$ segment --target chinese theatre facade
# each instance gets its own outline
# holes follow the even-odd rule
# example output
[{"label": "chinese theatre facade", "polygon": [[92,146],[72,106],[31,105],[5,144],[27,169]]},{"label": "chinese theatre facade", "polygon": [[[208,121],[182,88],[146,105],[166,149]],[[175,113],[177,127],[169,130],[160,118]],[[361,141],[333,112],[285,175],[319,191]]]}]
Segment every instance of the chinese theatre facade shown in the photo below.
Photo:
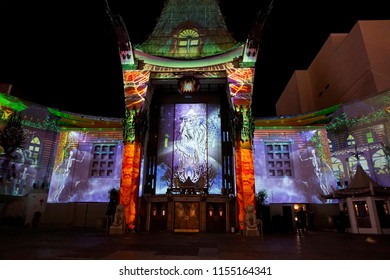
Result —
[{"label": "chinese theatre facade", "polygon": [[[10,159],[0,157],[0,194],[17,197],[11,203],[25,203],[24,208],[11,204],[1,212],[3,216],[12,215],[25,217],[25,225],[30,224],[35,212],[40,210],[43,223],[88,227],[109,225],[113,217],[107,213],[108,194],[119,189],[119,201],[128,231],[185,232],[231,232],[233,228],[247,235],[275,232],[294,232],[297,210],[302,208],[307,211],[309,229],[330,229],[334,226],[327,218],[338,214],[340,210],[348,212],[353,232],[388,233],[390,224],[388,187],[390,180],[390,90],[367,94],[367,98],[343,104],[337,104],[315,111],[269,118],[259,118],[252,115],[252,94],[266,96],[264,92],[254,92],[255,65],[272,6],[272,0],[258,13],[244,43],[237,42],[228,31],[216,0],[167,0],[153,31],[143,43],[133,47],[123,19],[107,7],[107,13],[115,31],[123,79],[124,118],[111,118],[73,113],[43,106],[0,92],[0,126],[6,131],[13,115],[20,121],[26,134],[26,143],[15,151]],[[343,203],[345,189],[352,184],[358,166],[379,185],[373,189],[367,180],[353,188],[353,198],[347,197],[347,208]],[[380,35],[376,44],[384,50],[389,36]],[[112,232],[124,234],[122,221]],[[331,64],[323,63],[324,70],[316,70],[320,76]],[[310,73],[308,83],[316,80],[316,75]],[[334,81],[342,81],[349,78],[338,75]],[[381,63],[376,69],[384,69]]]},{"label": "chinese theatre facade", "polygon": [[255,66],[260,36],[251,39],[252,33],[261,34],[267,12],[258,19],[246,42],[238,43],[229,33],[216,0],[185,1],[179,6],[177,1],[170,0],[166,2],[156,26],[147,40],[136,48],[132,46],[124,23],[120,16],[109,12],[117,35],[123,75],[126,116],[124,122],[124,146],[120,190],[120,204],[124,205],[127,228],[130,230],[189,232],[227,232],[232,227],[243,229],[246,206],[255,204],[254,160],[252,147],[254,129],[251,107]]}]

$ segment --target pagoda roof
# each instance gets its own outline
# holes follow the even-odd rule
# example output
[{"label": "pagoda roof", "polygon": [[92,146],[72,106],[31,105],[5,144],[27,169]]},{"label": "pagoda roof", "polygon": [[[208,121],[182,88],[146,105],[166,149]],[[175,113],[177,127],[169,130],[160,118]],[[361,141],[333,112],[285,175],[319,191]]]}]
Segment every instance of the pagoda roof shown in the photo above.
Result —
[{"label": "pagoda roof", "polygon": [[334,190],[331,194],[327,195],[323,195],[324,198],[329,199],[337,199],[351,197],[376,196],[383,196],[390,197],[390,187],[384,187],[379,184],[374,180],[365,172],[359,163],[357,166],[356,172],[349,185],[345,189]]},{"label": "pagoda roof", "polygon": [[[135,47],[148,54],[156,56],[186,59],[194,59],[221,54],[236,48],[242,44],[237,42],[229,32],[217,1],[215,0],[167,0],[156,25],[153,31],[147,40],[140,45]],[[181,35],[185,41],[185,32],[189,32],[188,37],[192,36],[192,30],[199,38],[199,49],[196,54],[186,55],[178,50],[178,39]]]},{"label": "pagoda roof", "polygon": [[243,51],[243,46],[239,46],[236,48],[219,55],[210,56],[202,58],[195,60],[185,60],[166,57],[162,57],[154,55],[149,54],[137,49],[134,50],[135,56],[146,64],[162,67],[171,68],[180,68],[187,69],[203,67],[208,67],[216,65],[225,64],[233,61],[237,58],[241,56]]}]

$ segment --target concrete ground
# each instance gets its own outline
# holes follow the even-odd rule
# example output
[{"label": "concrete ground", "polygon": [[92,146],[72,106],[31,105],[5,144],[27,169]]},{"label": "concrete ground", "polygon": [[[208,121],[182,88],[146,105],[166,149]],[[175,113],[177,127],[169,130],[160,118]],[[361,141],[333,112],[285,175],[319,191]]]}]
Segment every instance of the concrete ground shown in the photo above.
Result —
[{"label": "concrete ground", "polygon": [[151,233],[143,232],[118,235],[109,235],[103,230],[93,229],[37,227],[39,228],[4,227],[0,229],[0,259],[5,260],[146,260],[285,260],[390,260],[390,235],[360,235],[348,233],[339,233],[331,231],[313,231],[300,237],[297,233],[277,234],[267,234],[261,237],[246,237],[239,233]]}]

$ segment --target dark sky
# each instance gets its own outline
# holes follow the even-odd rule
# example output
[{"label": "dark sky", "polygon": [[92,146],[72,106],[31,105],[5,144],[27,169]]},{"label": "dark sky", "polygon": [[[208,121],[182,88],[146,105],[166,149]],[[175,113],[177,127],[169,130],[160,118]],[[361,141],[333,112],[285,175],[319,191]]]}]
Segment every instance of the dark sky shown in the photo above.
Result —
[{"label": "dark sky", "polygon": [[[84,114],[111,117],[124,117],[124,102],[121,71],[115,36],[105,11],[106,4],[104,0],[84,0],[31,1],[0,0],[0,82],[13,84],[12,95],[47,106]],[[359,1],[352,2],[329,0],[309,1],[275,0],[266,32],[263,38],[261,51],[256,66],[255,86],[253,100],[253,110],[256,117],[275,117],[275,103],[295,70],[306,69],[331,33],[348,33],[357,20],[390,19],[390,14],[383,0]],[[163,6],[164,0],[149,0],[137,2],[133,0],[108,0],[111,10],[124,18],[133,45],[142,43],[152,31]],[[237,41],[244,42],[257,13],[264,6],[265,0],[242,0],[234,2],[230,0],[219,0],[220,6],[229,30]]]}]

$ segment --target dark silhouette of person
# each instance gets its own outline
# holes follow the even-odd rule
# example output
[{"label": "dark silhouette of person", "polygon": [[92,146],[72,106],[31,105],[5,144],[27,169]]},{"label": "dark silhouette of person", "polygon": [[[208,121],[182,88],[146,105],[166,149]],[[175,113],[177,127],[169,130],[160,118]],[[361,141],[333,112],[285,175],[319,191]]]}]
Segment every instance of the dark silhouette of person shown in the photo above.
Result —
[{"label": "dark silhouette of person", "polygon": [[40,219],[42,215],[42,213],[38,211],[36,211],[33,216],[32,223],[32,227],[38,227],[39,223],[40,223]]},{"label": "dark silhouette of person", "polygon": [[307,221],[306,212],[303,207],[300,207],[299,211],[297,213],[297,225],[298,233],[299,235],[307,233]]},{"label": "dark silhouette of person", "polygon": [[342,233],[346,232],[346,230],[348,223],[348,218],[345,212],[341,210],[340,212],[339,210],[339,214],[335,219],[335,223],[337,230],[337,232]]}]

